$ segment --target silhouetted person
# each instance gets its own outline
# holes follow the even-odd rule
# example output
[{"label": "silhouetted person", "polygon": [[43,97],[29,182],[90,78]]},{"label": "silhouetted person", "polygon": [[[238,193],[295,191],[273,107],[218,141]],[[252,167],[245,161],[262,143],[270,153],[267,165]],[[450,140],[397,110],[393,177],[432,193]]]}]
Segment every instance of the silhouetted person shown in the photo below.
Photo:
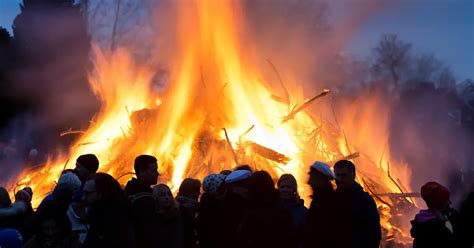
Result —
[{"label": "silhouetted person", "polygon": [[347,160],[341,160],[335,163],[334,169],[336,180],[338,197],[341,197],[347,207],[349,207],[353,224],[352,235],[352,248],[378,248],[381,240],[381,232],[380,219],[376,204],[372,197],[368,193],[363,191],[363,188],[355,181],[356,175],[355,167],[353,163]]},{"label": "silhouetted person", "polygon": [[197,220],[197,227],[199,244],[200,248],[215,248],[222,247],[215,236],[221,226],[222,220],[218,213],[222,198],[222,186],[226,177],[224,174],[210,174],[204,178],[202,186],[204,193],[201,195]]},{"label": "silhouetted person", "polygon": [[99,161],[95,155],[93,154],[85,154],[79,156],[76,161],[76,164],[74,169],[74,173],[78,176],[82,183],[86,183],[85,182],[89,176],[97,172],[97,171],[99,167]]},{"label": "silhouetted person", "polygon": [[289,248],[293,247],[297,247],[296,232],[293,223],[291,215],[287,210],[278,206],[278,191],[274,188],[274,183],[270,175],[265,171],[256,171],[250,179],[249,195],[250,197],[250,206],[243,219],[239,231],[239,247],[246,248],[273,247]]},{"label": "silhouetted person", "polygon": [[132,205],[132,215],[136,239],[138,248],[156,247],[158,242],[156,238],[155,232],[157,228],[157,215],[155,203],[153,198],[151,185],[156,184],[159,177],[157,160],[155,157],[148,155],[139,155],[134,162],[134,169],[136,174],[136,178],[132,178],[127,184],[125,188],[125,193],[131,201]]},{"label": "silhouetted person", "polygon": [[71,234],[71,225],[66,214],[62,209],[62,206],[59,206],[56,201],[53,200],[45,203],[35,214],[33,220],[33,230],[34,236],[28,241],[24,245],[25,248],[79,248],[81,245],[76,236]]},{"label": "silhouetted person", "polygon": [[163,184],[159,184],[153,188],[153,197],[156,203],[157,210],[158,214],[158,229],[156,233],[155,233],[159,242],[159,247],[166,248],[183,248],[183,225],[179,209],[176,202],[170,189],[167,185]]},{"label": "silhouetted person", "polygon": [[349,209],[344,207],[343,201],[339,198],[334,190],[332,182],[335,178],[330,166],[322,162],[314,162],[310,167],[308,184],[311,186],[313,192],[312,199],[308,214],[307,225],[305,229],[304,242],[303,248],[322,247],[329,247],[340,248],[351,247],[352,238],[351,231],[352,222],[350,218],[351,214]]},{"label": "silhouetted person", "polygon": [[240,223],[241,224],[243,217],[247,210],[249,199],[249,179],[253,173],[247,170],[237,170],[232,172],[227,176],[223,185],[224,194],[219,211],[217,214],[222,221],[219,229],[216,235],[219,244],[225,244],[230,248],[237,247],[237,234]]},{"label": "silhouetted person", "polygon": [[303,238],[303,233],[304,227],[306,223],[308,210],[304,205],[304,200],[300,198],[297,189],[298,189],[297,182],[293,175],[289,174],[283,174],[279,179],[277,184],[279,193],[279,200],[280,206],[287,210],[291,214],[295,230],[296,230],[298,241],[301,242]]},{"label": "silhouetted person", "polygon": [[179,203],[179,207],[183,221],[184,235],[183,239],[185,248],[192,248],[197,247],[197,234],[196,229],[197,225],[196,220],[198,209],[198,199],[200,195],[200,191],[201,185],[200,181],[195,179],[187,178],[183,180],[180,186],[176,199]]},{"label": "silhouetted person", "polygon": [[38,208],[41,208],[46,202],[54,200],[61,205],[61,209],[65,212],[68,208],[73,199],[77,194],[81,194],[82,188],[82,183],[78,176],[74,172],[70,171],[64,171],[61,175],[52,193],[46,196],[42,201]]},{"label": "silhouetted person", "polygon": [[33,213],[33,209],[31,205],[32,196],[33,192],[32,192],[31,188],[27,187],[20,190],[15,194],[15,202],[12,204],[7,191],[2,187],[0,187],[0,229],[8,228],[15,229],[21,232],[22,236],[26,239],[30,238],[31,234],[30,225],[32,218]]},{"label": "silhouetted person", "polygon": [[462,237],[461,222],[462,220],[458,212],[450,207],[450,194],[447,188],[435,182],[429,182],[421,187],[421,195],[423,199],[428,207],[428,209],[420,211],[411,222],[412,225],[411,234],[414,239],[413,246],[415,248],[435,248],[448,247],[452,248],[473,247],[463,243]]},{"label": "silhouetted person", "polygon": [[463,223],[464,228],[463,233],[467,243],[468,244],[472,247],[473,246],[474,246],[474,197],[474,191],[471,191],[467,196],[465,200],[462,202],[461,209],[461,215],[464,221]]},{"label": "silhouetted person", "polygon": [[122,190],[119,183],[111,176],[105,173],[96,173],[87,180],[84,186],[83,196],[86,206],[87,219],[89,223],[90,227],[83,245],[84,248],[106,247],[111,248],[124,248],[135,247],[134,234],[131,227],[130,212],[130,208],[129,203]]}]

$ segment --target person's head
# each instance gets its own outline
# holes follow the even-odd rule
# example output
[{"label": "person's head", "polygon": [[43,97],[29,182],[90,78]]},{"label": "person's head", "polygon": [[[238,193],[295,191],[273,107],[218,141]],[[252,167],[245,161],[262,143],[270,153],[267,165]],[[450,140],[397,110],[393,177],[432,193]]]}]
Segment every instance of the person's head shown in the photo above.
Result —
[{"label": "person's head", "polygon": [[165,184],[158,184],[153,188],[153,192],[152,194],[159,209],[167,209],[171,208],[175,206],[175,201],[173,197],[173,195],[169,187]]},{"label": "person's head", "polygon": [[285,201],[298,199],[297,186],[297,182],[294,176],[290,174],[283,174],[279,179],[277,183],[279,194],[280,199]]},{"label": "person's head", "polygon": [[355,166],[351,161],[345,160],[341,160],[337,162],[336,163],[334,167],[336,182],[338,189],[347,189],[351,188],[355,184],[355,180],[356,176]]},{"label": "person's head", "polygon": [[97,172],[99,165],[99,161],[95,155],[93,154],[85,154],[80,156],[79,156],[76,161],[76,166],[74,170],[75,173],[79,178],[82,182],[85,182],[90,175]]},{"label": "person's head", "polygon": [[67,188],[73,193],[77,192],[80,188],[82,185],[82,183],[78,176],[74,173],[70,172],[64,172],[60,177],[56,186],[57,187],[63,185]]},{"label": "person's head", "polygon": [[330,168],[331,167],[327,164],[322,162],[317,161],[312,164],[310,168],[308,184],[310,185],[313,191],[314,192],[330,190],[333,190],[331,181],[334,180],[334,175]]},{"label": "person's head", "polygon": [[180,186],[178,191],[178,195],[193,199],[197,201],[200,195],[200,192],[201,184],[199,180],[190,178],[185,178],[187,179],[184,179]]},{"label": "person's head", "polygon": [[82,184],[78,176],[71,172],[66,172],[61,175],[55,188],[54,187],[53,195],[55,200],[65,209],[67,209],[72,201],[74,196],[79,190]]},{"label": "person's head", "polygon": [[0,208],[10,207],[12,203],[8,192],[5,188],[1,187],[0,188]]},{"label": "person's head", "polygon": [[225,178],[225,185],[228,192],[234,194],[238,195],[243,198],[248,198],[249,194],[248,190],[249,188],[250,178],[252,175],[251,171],[245,170],[236,170],[232,172]]},{"label": "person's head", "polygon": [[217,193],[217,192],[227,176],[220,174],[211,174],[207,176],[206,176],[203,181],[202,187],[205,193],[213,194]]},{"label": "person's head", "polygon": [[440,184],[436,182],[429,182],[427,183],[421,187],[421,195],[422,197],[429,209],[438,210],[442,211],[448,209],[450,205],[450,193],[447,188]]},{"label": "person's head", "polygon": [[65,238],[70,234],[71,230],[71,224],[67,215],[65,211],[59,207],[57,203],[53,200],[54,201],[45,202],[38,210],[35,214],[33,218],[33,222],[34,232],[39,238],[42,243],[48,245],[53,246],[57,245],[57,242]]},{"label": "person's head", "polygon": [[251,176],[250,181],[250,186],[249,188],[251,203],[257,206],[270,206],[273,204],[275,204],[278,199],[278,192],[275,188],[273,179],[271,177],[268,172],[264,171],[257,171]]},{"label": "person's head", "polygon": [[157,183],[158,177],[159,176],[158,169],[157,159],[154,157],[150,155],[141,155],[137,157],[136,158],[134,162],[134,168],[136,175],[137,179],[143,183],[149,185],[153,185]]},{"label": "person's head", "polygon": [[33,192],[31,188],[29,187],[25,187],[17,192],[16,191],[15,197],[15,201],[22,201],[26,203],[31,203],[32,198],[33,194]]},{"label": "person's head", "polygon": [[96,173],[89,178],[86,182],[83,189],[83,196],[86,206],[90,207],[100,202],[101,202],[105,205],[123,204],[126,200],[125,196],[119,184],[113,177],[108,174],[104,173]]},{"label": "person's head", "polygon": [[240,165],[235,168],[234,171],[241,170],[246,170],[252,172],[253,172],[250,166],[245,164],[244,165]]}]

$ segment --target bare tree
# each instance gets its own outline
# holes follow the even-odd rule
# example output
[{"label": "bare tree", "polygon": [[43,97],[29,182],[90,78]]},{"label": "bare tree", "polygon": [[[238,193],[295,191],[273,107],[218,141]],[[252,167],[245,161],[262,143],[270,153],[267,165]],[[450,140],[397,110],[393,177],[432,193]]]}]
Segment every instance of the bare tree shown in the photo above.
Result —
[{"label": "bare tree", "polygon": [[456,85],[456,80],[452,71],[449,67],[444,67],[440,73],[439,77],[438,86],[439,87],[444,88],[455,89]]},{"label": "bare tree", "polygon": [[407,64],[410,58],[410,54],[409,53],[412,46],[410,43],[407,43],[399,39],[396,34],[384,34],[379,42],[378,46],[374,48],[375,54],[375,63],[374,68],[376,72],[382,74],[386,72],[390,73],[391,77],[392,77],[395,88],[398,88],[401,75],[401,68]]},{"label": "bare tree", "polygon": [[443,63],[435,58],[433,54],[426,54],[426,53],[418,56],[413,59],[408,73],[407,73],[410,80],[419,81],[437,81],[436,77],[440,72],[442,68]]},{"label": "bare tree", "polygon": [[82,9],[87,9],[87,16],[89,32],[95,41],[105,48],[109,48],[112,52],[117,47],[125,43],[129,45],[135,40],[136,40],[145,25],[148,25],[149,11],[151,11],[154,1],[150,0],[142,0],[138,1],[134,0],[81,0]]}]

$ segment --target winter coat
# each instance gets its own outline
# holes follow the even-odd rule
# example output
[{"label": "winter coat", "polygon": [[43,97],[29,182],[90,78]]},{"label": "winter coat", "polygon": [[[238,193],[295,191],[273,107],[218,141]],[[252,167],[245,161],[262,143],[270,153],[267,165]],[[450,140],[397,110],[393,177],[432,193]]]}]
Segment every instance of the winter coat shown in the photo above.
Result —
[{"label": "winter coat", "polygon": [[200,248],[217,248],[221,247],[215,235],[220,227],[220,225],[223,221],[219,213],[219,209],[220,203],[215,196],[205,193],[201,196],[200,203],[199,212],[197,218],[197,231],[199,243]]},{"label": "winter coat", "polygon": [[180,213],[182,218],[183,224],[183,243],[184,241],[183,248],[197,248],[197,224],[196,220],[198,204],[195,200],[182,196],[177,196],[176,199],[179,204]]},{"label": "winter coat", "polygon": [[182,219],[180,213],[178,209],[174,210],[176,211],[166,213],[164,212],[158,211],[158,229],[156,233],[157,239],[160,242],[158,247],[163,248],[183,248],[183,226]]},{"label": "winter coat", "polygon": [[258,248],[262,247],[283,248],[294,248],[298,247],[298,243],[292,217],[289,211],[283,208],[279,207],[275,204],[274,206],[266,207],[261,206],[250,208],[245,215],[238,231],[238,242],[240,248]]},{"label": "winter coat", "polygon": [[304,206],[304,202],[301,198],[291,202],[280,202],[278,206],[288,211],[291,215],[293,223],[295,227],[295,230],[302,230],[302,229],[305,225],[307,221],[307,219],[308,209]]},{"label": "winter coat", "polygon": [[414,239],[413,246],[415,248],[443,248],[447,247],[452,248],[456,248],[473,247],[462,243],[463,241],[460,235],[461,231],[461,227],[460,223],[461,219],[459,214],[455,210],[451,210],[448,219],[452,227],[452,232],[447,226],[446,220],[438,218],[434,213],[429,210],[421,210],[415,217],[415,219],[411,221],[412,227],[410,231],[411,235]]},{"label": "winter coat", "polygon": [[217,239],[217,243],[222,246],[224,243],[224,247],[231,248],[237,247],[237,233],[239,226],[243,219],[248,207],[248,201],[239,195],[235,193],[229,191],[226,196],[221,203],[221,205],[217,214],[221,220],[220,229],[219,227],[215,236]]},{"label": "winter coat", "polygon": [[71,228],[72,232],[76,234],[81,244],[84,243],[85,238],[87,237],[87,233],[89,228],[89,226],[86,219],[76,213],[72,204],[71,204],[68,209],[67,211],[67,215],[71,223]]},{"label": "winter coat", "polygon": [[[342,199],[345,207],[349,208],[350,214],[351,214],[350,219],[352,223],[352,248],[378,248],[381,240],[381,233],[380,218],[375,201],[373,199],[368,193],[363,191],[363,188],[358,184],[356,182],[353,188],[344,190],[336,190],[337,195]],[[345,225],[344,221],[341,225]]]},{"label": "winter coat", "polygon": [[137,244],[137,248],[158,247],[159,241],[155,233],[158,228],[157,224],[158,222],[158,215],[157,215],[155,202],[152,196],[152,190],[149,185],[145,185],[135,178],[132,178],[127,184],[124,190],[126,195],[128,196],[131,202],[131,206],[132,220]]},{"label": "winter coat", "polygon": [[461,214],[463,221],[462,226],[463,230],[462,234],[465,241],[470,247],[474,247],[474,192],[470,192],[467,197],[463,202],[460,211],[461,209]]},{"label": "winter coat", "polygon": [[350,209],[346,207],[341,198],[331,189],[323,191],[315,192],[308,213],[307,224],[304,231],[303,248],[310,248],[328,247],[339,248],[347,248],[351,247],[353,238],[352,234],[353,224],[351,217]]},{"label": "winter coat", "polygon": [[83,248],[94,248],[98,247],[117,248],[124,248],[135,247],[134,233],[131,227],[131,223],[128,210],[118,206],[97,206],[87,215],[89,215],[88,219],[90,224],[90,228],[83,244]]}]

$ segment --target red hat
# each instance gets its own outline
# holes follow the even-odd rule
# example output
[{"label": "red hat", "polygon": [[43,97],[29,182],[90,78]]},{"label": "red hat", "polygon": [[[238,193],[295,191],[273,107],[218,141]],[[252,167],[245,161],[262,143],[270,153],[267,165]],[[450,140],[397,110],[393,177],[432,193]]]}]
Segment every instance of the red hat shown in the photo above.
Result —
[{"label": "red hat", "polygon": [[429,208],[436,209],[441,209],[445,204],[449,202],[450,194],[448,189],[440,184],[436,182],[429,182],[422,186],[421,191],[421,195],[423,199],[426,203]]}]

